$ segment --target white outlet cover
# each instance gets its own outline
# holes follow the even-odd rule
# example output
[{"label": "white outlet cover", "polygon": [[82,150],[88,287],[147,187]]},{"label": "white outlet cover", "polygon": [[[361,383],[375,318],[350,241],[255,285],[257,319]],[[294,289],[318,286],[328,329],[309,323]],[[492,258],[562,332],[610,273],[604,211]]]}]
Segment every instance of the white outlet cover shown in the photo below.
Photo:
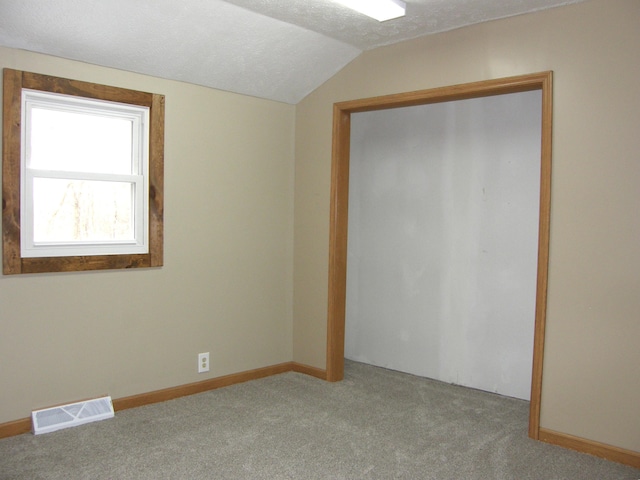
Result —
[{"label": "white outlet cover", "polygon": [[210,371],[209,370],[209,352],[205,352],[207,353],[200,353],[198,356],[198,373],[202,373]]}]

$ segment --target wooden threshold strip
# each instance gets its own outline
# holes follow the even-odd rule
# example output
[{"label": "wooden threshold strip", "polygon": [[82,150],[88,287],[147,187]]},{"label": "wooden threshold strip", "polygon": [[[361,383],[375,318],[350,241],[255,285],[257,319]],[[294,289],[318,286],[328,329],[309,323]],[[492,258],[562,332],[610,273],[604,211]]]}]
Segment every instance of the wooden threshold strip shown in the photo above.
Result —
[{"label": "wooden threshold strip", "polygon": [[[293,362],[286,362],[280,364],[218,377],[202,381],[121,398],[113,400],[114,411],[118,411],[148,405],[216,389],[291,371],[306,374],[324,380],[326,379],[326,371],[306,365]],[[32,428],[32,422],[30,417],[0,424],[0,439],[30,432]]]}]

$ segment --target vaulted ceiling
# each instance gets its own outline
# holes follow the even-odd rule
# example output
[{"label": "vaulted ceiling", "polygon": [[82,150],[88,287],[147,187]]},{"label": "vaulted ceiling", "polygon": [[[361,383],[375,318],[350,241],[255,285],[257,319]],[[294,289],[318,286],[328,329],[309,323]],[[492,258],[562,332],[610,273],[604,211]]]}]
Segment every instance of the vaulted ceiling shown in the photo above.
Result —
[{"label": "vaulted ceiling", "polygon": [[449,30],[473,24],[577,2],[583,0],[407,0],[407,13],[405,17],[381,23],[328,0],[16,0],[0,0],[0,45],[190,83],[292,104],[298,102],[366,50],[421,36]]}]

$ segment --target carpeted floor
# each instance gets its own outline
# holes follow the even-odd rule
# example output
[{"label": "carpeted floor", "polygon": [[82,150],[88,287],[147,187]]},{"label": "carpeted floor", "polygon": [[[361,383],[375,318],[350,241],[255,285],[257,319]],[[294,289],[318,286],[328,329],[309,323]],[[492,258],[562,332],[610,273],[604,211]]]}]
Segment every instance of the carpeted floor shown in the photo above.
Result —
[{"label": "carpeted floor", "polygon": [[113,419],[37,436],[30,434],[0,440],[0,480],[73,479],[154,479],[310,479],[557,480],[640,480],[640,470],[528,439],[527,434],[528,403],[513,399],[347,361],[344,381],[332,384],[302,374],[288,373],[154,405],[118,412]]}]

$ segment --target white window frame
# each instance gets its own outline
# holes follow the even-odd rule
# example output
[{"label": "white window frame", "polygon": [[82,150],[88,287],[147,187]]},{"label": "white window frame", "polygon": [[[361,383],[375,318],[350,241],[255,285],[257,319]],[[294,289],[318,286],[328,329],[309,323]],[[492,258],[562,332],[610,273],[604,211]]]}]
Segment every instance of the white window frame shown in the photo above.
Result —
[{"label": "white window frame", "polygon": [[[21,233],[20,237],[22,258],[103,255],[138,254],[148,254],[149,248],[149,107],[47,92],[36,90],[22,89],[22,102],[21,143],[24,147],[21,151],[21,188],[20,201]],[[57,178],[96,181],[112,181],[130,183],[134,186],[133,205],[132,209],[134,216],[133,228],[134,238],[123,241],[100,241],[38,242],[34,241],[34,225],[33,184],[35,178]],[[31,111],[33,107],[127,119],[131,121],[133,126],[132,169],[131,175],[86,172],[78,171],[58,171],[35,169],[29,166]]]}]

